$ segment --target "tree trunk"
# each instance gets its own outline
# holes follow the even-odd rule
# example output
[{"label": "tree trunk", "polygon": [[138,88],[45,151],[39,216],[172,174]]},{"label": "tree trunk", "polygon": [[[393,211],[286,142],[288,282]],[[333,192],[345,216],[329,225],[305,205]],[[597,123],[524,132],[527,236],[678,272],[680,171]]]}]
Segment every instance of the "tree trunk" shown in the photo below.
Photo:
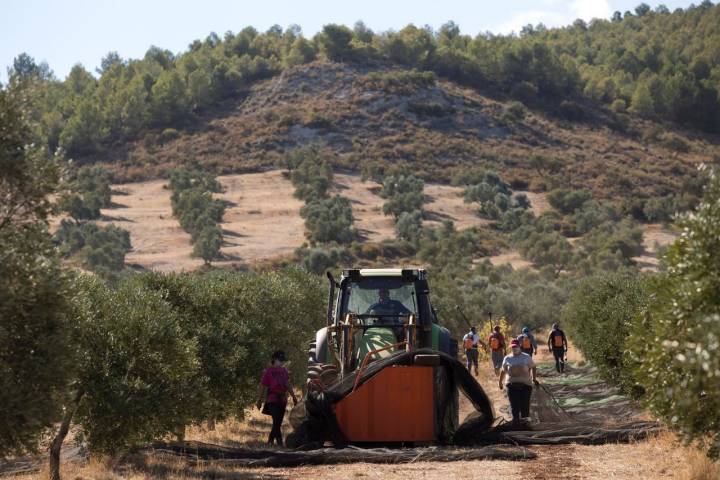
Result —
[{"label": "tree trunk", "polygon": [[60,480],[60,455],[62,445],[69,431],[70,424],[84,393],[82,389],[79,389],[73,401],[67,408],[59,429],[50,446],[49,473],[50,480]]}]

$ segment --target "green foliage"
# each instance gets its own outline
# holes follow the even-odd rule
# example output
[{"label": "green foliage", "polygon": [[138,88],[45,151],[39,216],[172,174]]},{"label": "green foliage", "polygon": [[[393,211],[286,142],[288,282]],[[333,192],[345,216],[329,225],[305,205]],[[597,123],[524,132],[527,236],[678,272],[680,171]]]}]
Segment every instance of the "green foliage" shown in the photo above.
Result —
[{"label": "green foliage", "polygon": [[582,207],[586,202],[592,199],[592,195],[589,191],[585,190],[556,189],[550,192],[547,197],[550,204],[552,206],[563,214],[571,214]]},{"label": "green foliage", "polygon": [[609,221],[619,221],[619,216],[611,204],[603,204],[591,200],[586,202],[571,215],[569,219],[574,228],[574,232],[580,235],[584,235],[593,229]]},{"label": "green foliage", "polygon": [[422,219],[423,215],[421,211],[416,210],[411,212],[402,212],[398,217],[395,226],[396,233],[398,239],[413,242],[417,242],[420,238],[423,232]]},{"label": "green foliage", "polygon": [[565,237],[556,232],[551,224],[542,219],[526,224],[514,232],[513,236],[516,245],[524,257],[531,261],[538,267],[549,267],[556,278],[564,270],[569,269],[573,260],[573,251],[572,247]]},{"label": "green foliage", "polygon": [[383,185],[379,195],[387,200],[383,206],[383,213],[386,215],[392,215],[397,220],[402,213],[407,212],[421,211],[424,200],[424,182],[420,179],[412,175],[407,174],[387,175],[383,181]]},{"label": "green foliage", "polygon": [[70,345],[68,332],[70,287],[69,274],[62,269],[49,242],[45,225],[39,224],[15,228],[0,229],[0,242],[3,246],[0,256],[0,364],[0,402],[4,406],[0,413],[0,457],[37,449],[39,437],[49,429],[60,415],[58,400],[70,378],[72,367],[67,358]]},{"label": "green foliage", "polygon": [[321,248],[300,248],[295,251],[295,255],[300,261],[300,265],[309,272],[317,274],[323,274],[330,269],[337,266],[342,263],[350,261],[351,257],[345,249],[341,247],[326,247]]},{"label": "green foliage", "polygon": [[417,255],[420,259],[438,267],[454,263],[460,265],[471,265],[474,258],[490,255],[490,250],[486,236],[490,234],[477,228],[472,228],[458,231],[451,221],[444,221],[440,227],[424,231]]},{"label": "green foliage", "polygon": [[[68,332],[69,322],[70,274],[62,268],[49,240],[48,217],[51,212],[50,196],[56,192],[59,180],[59,159],[48,156],[46,152],[31,145],[32,131],[24,119],[19,100],[6,90],[0,90],[0,199],[0,286],[0,405],[0,458],[36,450],[40,439],[61,415],[59,400],[72,375],[72,364],[67,360],[71,344]],[[30,81],[42,72],[21,58],[11,73]]]},{"label": "green foliage", "polygon": [[77,222],[98,219],[101,213],[100,208],[108,208],[111,204],[111,190],[112,174],[100,165],[80,167],[68,184],[69,193],[62,196],[59,203],[61,210],[67,213]]},{"label": "green foliage", "polygon": [[[639,311],[647,305],[648,297],[644,281],[633,274],[625,273],[616,273],[584,279],[578,286],[562,312],[562,320],[574,342],[588,360],[598,367],[599,373],[606,379],[636,394],[640,393],[635,389],[632,369],[633,363],[627,352],[627,344],[631,335],[633,322]],[[652,341],[651,335],[643,331],[641,338],[646,345]]]},{"label": "green foliage", "polygon": [[518,228],[523,224],[532,220],[533,214],[529,210],[531,203],[525,194],[513,195],[509,184],[503,181],[497,173],[490,171],[486,171],[482,173],[469,173],[465,175],[465,182],[472,182],[464,191],[464,202],[469,203],[476,202],[480,204],[479,215],[485,218],[496,221],[495,227],[504,231],[512,231]]},{"label": "green foliage", "polygon": [[413,70],[395,70],[397,71],[379,72],[372,72],[358,80],[366,89],[375,89],[391,93],[405,94],[409,95],[419,88],[426,87],[433,87],[436,83],[436,76],[433,72]]},{"label": "green foliage", "polygon": [[198,386],[196,390],[185,392],[194,421],[225,418],[229,416],[242,416],[245,408],[254,402],[259,378],[263,368],[268,364],[271,353],[278,349],[284,349],[290,360],[289,365],[292,377],[298,386],[304,380],[307,357],[305,339],[324,324],[325,286],[321,278],[298,269],[288,269],[270,273],[236,273],[217,271],[206,274],[179,274],[165,275],[156,273],[141,275],[136,282],[160,294],[170,305],[177,316],[185,336],[194,340],[199,368],[192,383]]},{"label": "green foliage", "polygon": [[172,190],[171,201],[174,216],[178,219],[182,228],[190,234],[193,245],[193,255],[202,258],[207,265],[220,256],[220,250],[223,244],[222,230],[219,226],[222,220],[225,210],[225,203],[213,198],[213,193],[221,192],[222,188],[214,174],[203,170],[197,162],[189,162],[186,166],[175,169],[170,174],[169,188]]},{"label": "green foliage", "polygon": [[305,153],[308,155],[302,160],[292,172],[291,177],[292,182],[295,188],[295,196],[300,199],[308,201],[314,198],[319,198],[326,197],[333,181],[333,174],[331,165],[322,155],[319,149],[308,149]]},{"label": "green foliage", "polygon": [[711,455],[720,456],[720,294],[720,177],[711,173],[710,182],[701,203],[693,214],[684,216],[678,223],[683,233],[668,250],[664,260],[667,268],[650,283],[651,300],[643,314],[638,316],[636,338],[630,347],[637,367],[634,373],[639,386],[645,390],[645,401],[652,411],[689,439],[712,439]]},{"label": "green foliage", "polygon": [[668,195],[664,197],[654,197],[647,200],[644,205],[643,212],[646,219],[651,222],[669,222],[675,214],[680,212],[680,206],[677,199],[674,195]]},{"label": "green foliage", "polygon": [[198,386],[194,383],[198,369],[195,340],[184,335],[177,315],[159,293],[139,288],[131,284],[122,284],[114,291],[97,281],[86,279],[79,285],[76,299],[75,340],[78,352],[76,388],[83,394],[76,417],[92,451],[112,453],[124,448],[148,442],[173,432],[178,426],[189,422],[193,416],[185,397]]},{"label": "green foliage", "polygon": [[518,122],[524,119],[527,114],[527,110],[525,106],[522,102],[516,101],[510,101],[503,107],[503,111],[502,116],[503,120],[509,123]]},{"label": "green foliage", "polygon": [[353,60],[355,56],[353,45],[351,44],[353,37],[353,32],[348,27],[335,24],[324,25],[322,32],[318,34],[316,39],[321,53],[330,60],[339,62]]},{"label": "green foliage", "polygon": [[596,269],[601,269],[607,271],[613,271],[624,266],[631,266],[635,264],[632,258],[641,254],[643,250],[643,232],[631,219],[624,219],[618,222],[608,221],[593,229],[581,239],[578,245],[579,250],[578,255],[580,260],[578,268],[586,272]]},{"label": "green foliage", "polygon": [[335,242],[343,244],[349,243],[355,238],[356,234],[352,227],[353,223],[352,207],[349,199],[337,195],[327,198],[314,198],[301,208],[300,214],[305,219],[306,235],[309,240],[314,243],[324,243]]},{"label": "green foliage", "polygon": [[492,312],[494,319],[504,316],[515,330],[507,330],[503,333],[511,335],[519,334],[521,326],[527,325],[533,328],[544,327],[558,320],[560,306],[566,303],[569,294],[572,290],[572,284],[564,279],[554,279],[539,273],[527,270],[513,271],[508,265],[495,267],[487,260],[470,268],[467,264],[449,263],[441,269],[434,268],[431,287],[433,304],[439,312],[441,323],[448,326],[457,335],[467,330],[467,325],[454,307],[459,304],[471,320],[482,326],[488,323],[488,312]]},{"label": "green foliage", "polygon": [[54,236],[54,241],[59,247],[60,252],[63,256],[68,257],[78,254],[84,268],[94,272],[106,280],[116,280],[118,272],[123,271],[125,255],[132,250],[129,232],[114,225],[100,226],[93,222],[79,224],[66,220],[62,220],[60,226]]}]

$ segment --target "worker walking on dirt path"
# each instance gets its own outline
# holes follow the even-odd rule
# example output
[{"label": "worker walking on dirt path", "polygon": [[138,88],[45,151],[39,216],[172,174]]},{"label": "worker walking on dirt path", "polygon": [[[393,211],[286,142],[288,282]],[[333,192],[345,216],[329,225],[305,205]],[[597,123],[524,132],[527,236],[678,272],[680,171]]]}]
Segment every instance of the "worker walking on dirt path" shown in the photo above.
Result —
[{"label": "worker walking on dirt path", "polygon": [[503,360],[506,354],[506,346],[505,339],[500,330],[500,325],[495,325],[492,332],[488,338],[488,344],[491,351],[491,359],[496,377],[499,375],[502,367]]},{"label": "worker walking on dirt path", "polygon": [[517,424],[524,419],[529,419],[530,415],[530,404],[533,386],[538,384],[536,366],[531,356],[521,351],[520,345],[517,339],[511,341],[511,347],[512,353],[504,358],[498,383],[500,389],[507,388],[507,394],[510,405],[513,423]]},{"label": "worker walking on dirt path", "polygon": [[530,331],[529,327],[525,326],[522,330],[522,332],[517,338],[517,340],[522,352],[532,356],[537,353],[537,343],[535,338]]},{"label": "worker walking on dirt path", "polygon": [[472,368],[474,365],[475,372],[475,376],[478,376],[478,364],[479,352],[478,348],[481,344],[484,350],[486,348],[484,344],[480,339],[480,337],[477,333],[476,326],[472,326],[470,330],[463,338],[463,346],[466,356],[466,366],[468,371],[472,373]]},{"label": "worker walking on dirt path", "polygon": [[554,355],[556,369],[558,373],[564,373],[565,363],[565,358],[568,348],[567,339],[565,333],[560,329],[558,324],[556,323],[552,325],[552,330],[549,335],[547,343],[549,351]]},{"label": "worker walking on dirt path", "polygon": [[297,399],[289,379],[289,372],[283,365],[286,360],[285,353],[280,350],[273,353],[271,357],[271,366],[264,370],[261,379],[258,397],[256,404],[257,408],[262,409],[262,413],[272,416],[272,425],[267,444],[272,445],[275,441],[279,446],[283,446],[283,440],[281,428],[285,413],[287,404],[287,398],[288,394],[292,396],[293,404],[297,406]]}]

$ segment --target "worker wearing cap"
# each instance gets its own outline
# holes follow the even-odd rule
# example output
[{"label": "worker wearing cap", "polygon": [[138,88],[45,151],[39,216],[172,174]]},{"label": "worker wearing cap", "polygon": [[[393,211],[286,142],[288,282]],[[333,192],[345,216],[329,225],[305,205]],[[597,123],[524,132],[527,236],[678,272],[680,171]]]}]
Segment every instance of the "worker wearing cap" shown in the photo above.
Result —
[{"label": "worker wearing cap", "polygon": [[521,351],[520,345],[517,339],[513,339],[510,344],[512,353],[504,357],[498,384],[501,390],[506,387],[512,415],[513,423],[518,423],[523,419],[528,419],[530,415],[530,402],[533,388],[533,384],[538,384],[536,366],[531,356]]}]

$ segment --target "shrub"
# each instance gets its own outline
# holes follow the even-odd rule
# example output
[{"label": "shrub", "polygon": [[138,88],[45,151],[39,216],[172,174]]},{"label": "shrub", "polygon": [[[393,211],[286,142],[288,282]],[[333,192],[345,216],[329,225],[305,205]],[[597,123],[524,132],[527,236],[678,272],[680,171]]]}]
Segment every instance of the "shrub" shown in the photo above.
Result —
[{"label": "shrub", "polygon": [[588,201],[573,213],[570,219],[576,234],[583,235],[589,232],[593,229],[608,221],[617,221],[619,217],[612,206],[603,204],[593,201]]},{"label": "shrub", "polygon": [[306,157],[292,172],[291,179],[295,189],[295,197],[307,201],[313,198],[319,198],[326,197],[333,181],[333,172],[330,163],[323,158],[314,155]]},{"label": "shrub", "polygon": [[392,215],[397,220],[402,213],[406,212],[421,211],[424,200],[424,182],[420,179],[412,175],[399,174],[386,176],[383,182],[383,186],[379,196],[388,199],[383,206],[383,213],[386,215]]},{"label": "shrub", "polygon": [[210,264],[212,260],[218,258],[220,255],[220,250],[223,244],[223,239],[222,230],[216,225],[207,225],[200,230],[194,242],[193,249],[193,256],[199,257],[203,259],[206,265]]},{"label": "shrub", "polygon": [[627,109],[627,105],[624,99],[617,99],[612,102],[611,107],[612,110],[617,113],[625,113]]},{"label": "shrub", "polygon": [[54,237],[54,241],[59,247],[59,251],[63,256],[68,257],[77,254],[82,260],[83,267],[99,275],[106,280],[116,280],[118,272],[124,270],[125,255],[132,250],[129,231],[113,225],[101,226],[93,222],[81,224],[74,223],[67,220],[62,220],[59,228]]},{"label": "shrub", "polygon": [[503,111],[501,117],[505,122],[512,123],[522,121],[526,117],[527,111],[526,107],[522,102],[516,101],[510,101],[503,107]]},{"label": "shrub", "polygon": [[[648,298],[643,281],[635,275],[624,273],[615,273],[596,277],[587,278],[580,283],[562,312],[562,319],[575,344],[583,353],[586,358],[595,365],[603,378],[620,386],[626,391],[631,391],[636,395],[641,393],[634,388],[634,380],[631,369],[633,363],[628,355],[626,344],[631,334],[633,321],[637,315],[647,304]],[[643,333],[643,341],[652,342],[650,336]]]},{"label": "shrub", "polygon": [[647,200],[644,205],[643,209],[644,217],[650,222],[669,222],[675,214],[678,213],[679,209],[678,201],[674,195],[668,195],[663,197],[654,197]]},{"label": "shrub", "polygon": [[301,208],[300,214],[305,219],[306,233],[307,238],[312,242],[326,243],[331,242],[350,243],[357,234],[352,227],[353,223],[352,208],[349,199],[339,196],[323,199],[314,199]]},{"label": "shrub", "polygon": [[433,72],[412,70],[397,70],[399,71],[379,72],[372,72],[361,78],[358,81],[360,85],[368,89],[375,89],[385,91],[389,93],[410,94],[414,92],[417,88],[434,86],[436,82],[436,76]]},{"label": "shrub", "polygon": [[202,258],[207,265],[220,256],[220,249],[223,243],[222,230],[219,226],[225,211],[225,203],[213,198],[212,194],[223,190],[213,173],[203,171],[197,162],[190,162],[187,166],[176,169],[171,172],[169,186],[173,193],[171,199],[173,214],[178,220],[183,229],[190,233],[193,244],[193,255]]},{"label": "shrub", "polygon": [[417,242],[422,234],[422,212],[418,210],[410,212],[402,212],[398,217],[395,226],[396,233],[398,239]]},{"label": "shrub", "polygon": [[557,189],[552,191],[548,195],[548,203],[559,211],[564,214],[571,214],[583,206],[588,201],[593,197],[590,192],[586,190]]},{"label": "shrub", "polygon": [[577,121],[581,120],[585,118],[585,111],[581,105],[574,101],[570,100],[563,100],[560,104],[559,108],[559,112],[561,116],[567,120],[573,121]]},{"label": "shrub", "polygon": [[309,272],[316,274],[323,274],[330,269],[338,266],[338,264],[349,259],[349,255],[345,249],[338,247],[331,247],[327,248],[301,248],[296,250],[295,254],[300,260],[300,265]]},{"label": "shrub", "polygon": [[158,140],[162,144],[167,143],[175,139],[179,138],[179,133],[177,129],[171,128],[165,128],[160,134]]},{"label": "shrub", "polygon": [[423,116],[440,117],[447,115],[452,112],[451,108],[446,107],[438,102],[411,102],[408,106],[408,110],[413,113]]},{"label": "shrub", "polygon": [[526,81],[521,81],[512,87],[510,92],[511,96],[524,103],[530,103],[537,99],[538,92],[538,88],[533,83]]},{"label": "shrub", "polygon": [[688,153],[691,148],[689,143],[684,139],[676,134],[668,133],[661,136],[661,141],[664,146],[672,150],[683,153]]}]

